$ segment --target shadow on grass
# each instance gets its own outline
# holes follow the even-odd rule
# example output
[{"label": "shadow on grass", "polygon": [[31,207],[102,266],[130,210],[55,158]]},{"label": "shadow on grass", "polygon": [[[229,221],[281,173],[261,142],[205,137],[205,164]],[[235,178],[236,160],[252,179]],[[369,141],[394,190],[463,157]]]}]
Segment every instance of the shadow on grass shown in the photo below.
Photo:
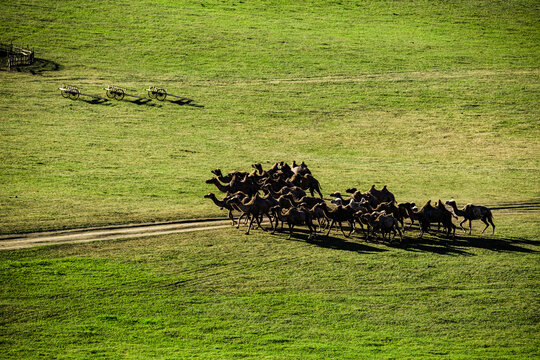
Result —
[{"label": "shadow on grass", "polygon": [[98,105],[107,105],[107,106],[111,105],[111,102],[106,99],[85,99],[80,97],[79,100],[80,100],[89,104]]},{"label": "shadow on grass", "polygon": [[[464,235],[460,235],[457,229],[455,238],[447,237],[444,232],[432,231],[421,238],[418,237],[419,230],[414,228],[406,232],[401,243],[398,238],[390,242],[382,240],[380,236],[367,240],[364,235],[358,234],[346,239],[342,234],[326,236],[326,232],[318,233],[315,239],[309,239],[308,229],[295,227],[291,240],[304,242],[325,248],[364,253],[389,251],[372,245],[385,246],[389,248],[403,249],[409,251],[428,252],[445,255],[474,255],[470,250],[474,248],[502,252],[538,253],[533,247],[538,247],[540,243],[522,238],[498,238],[488,235],[484,237]],[[280,232],[275,232],[284,236],[290,235],[287,228]]]},{"label": "shadow on grass", "polygon": [[[326,237],[326,233],[317,233],[316,237],[312,239],[309,239],[309,233],[308,229],[295,227],[290,241],[301,241],[313,245],[329,249],[349,251],[362,253],[383,252],[388,250],[376,247],[363,243],[358,242],[353,238],[343,238],[330,235]],[[284,229],[283,231],[277,231],[274,235],[280,234],[288,237],[289,233],[288,229]]]},{"label": "shadow on grass", "polygon": [[455,237],[448,237],[444,232],[431,231],[429,235],[425,235],[421,238],[414,236],[408,236],[413,233],[409,231],[402,244],[392,246],[400,247],[406,250],[415,251],[429,252],[441,254],[468,255],[472,255],[472,253],[466,250],[474,248],[502,252],[538,253],[533,247],[539,247],[540,243],[522,238],[498,238],[491,235],[463,235],[459,234],[460,230],[458,229]]},{"label": "shadow on grass", "polygon": [[32,64],[28,65],[21,65],[13,67],[11,70],[3,69],[1,70],[6,71],[26,73],[29,73],[33,75],[42,75],[43,72],[50,71],[58,71],[63,69],[63,66],[53,61],[39,58],[35,58]]},{"label": "shadow on grass", "polygon": [[184,99],[181,99],[177,100],[170,100],[171,103],[176,104],[182,106],[188,106],[200,108],[204,108],[204,105],[202,105],[194,103],[192,99],[182,100]]}]

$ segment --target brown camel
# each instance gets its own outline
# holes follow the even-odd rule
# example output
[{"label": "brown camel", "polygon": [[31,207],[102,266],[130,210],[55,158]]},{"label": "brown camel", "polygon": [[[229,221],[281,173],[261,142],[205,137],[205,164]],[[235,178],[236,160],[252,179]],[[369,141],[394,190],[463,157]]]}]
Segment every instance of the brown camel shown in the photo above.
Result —
[{"label": "brown camel", "polygon": [[462,229],[466,232],[465,228],[463,226],[463,222],[469,221],[469,235],[471,234],[472,228],[472,220],[480,220],[487,226],[483,229],[482,233],[491,225],[493,229],[492,234],[494,234],[495,226],[493,222],[493,218],[492,213],[490,209],[484,206],[480,206],[471,204],[467,204],[462,210],[458,209],[455,200],[450,200],[445,203],[452,207],[456,215],[464,218],[464,220],[459,224]]},{"label": "brown camel", "polygon": [[311,212],[312,219],[317,219],[318,225],[318,230],[316,231],[320,232],[328,226],[329,224],[328,220],[322,208],[313,206],[310,210],[309,208],[310,214]]},{"label": "brown camel", "polygon": [[227,174],[228,175],[223,175],[221,169],[217,168],[211,171],[212,174],[216,175],[217,179],[221,182],[225,184],[230,183],[234,176],[235,176],[240,179],[242,179],[246,177],[250,173],[244,172],[234,171]]},{"label": "brown camel", "polygon": [[228,202],[234,205],[239,209],[245,213],[250,219],[249,225],[246,234],[249,235],[254,219],[260,228],[266,231],[261,225],[260,220],[264,214],[268,217],[272,227],[272,219],[270,215],[271,202],[263,198],[262,198],[257,194],[250,199],[247,198],[241,201],[239,197],[235,196],[228,200]]},{"label": "brown camel", "polygon": [[380,231],[382,236],[383,242],[385,239],[385,235],[388,234],[388,241],[390,241],[390,232],[392,231],[394,235],[393,237],[395,240],[396,234],[396,229],[400,237],[400,243],[403,239],[399,225],[398,221],[395,217],[383,210],[384,211],[375,211],[370,214],[364,214],[360,216],[363,222],[368,223],[368,240],[369,238],[369,228],[374,236],[376,230]]},{"label": "brown camel", "polygon": [[[347,206],[338,206],[334,209],[330,209],[326,203],[322,203],[314,205],[313,209],[321,209],[324,213],[326,217],[330,220],[330,225],[326,236],[328,236],[334,224],[337,222],[341,231],[345,237],[350,237],[350,236],[354,229],[354,220],[353,218],[354,210]],[[343,229],[342,224],[345,220],[351,225],[351,229],[348,235],[346,235]]]},{"label": "brown camel", "polygon": [[401,228],[403,228],[403,222],[404,222],[401,210],[400,209],[394,202],[382,202],[373,210],[378,212],[383,211],[385,211],[388,215],[392,215],[401,225]]},{"label": "brown camel", "polygon": [[446,235],[449,236],[451,231],[453,231],[453,237],[455,237],[455,231],[456,227],[452,222],[452,214],[447,209],[443,210],[439,207],[433,207],[430,199],[426,203],[416,214],[420,223],[420,238],[422,237],[423,233],[428,231],[431,223],[441,223],[446,230]]},{"label": "brown camel", "polygon": [[304,190],[309,190],[312,196],[314,196],[314,192],[318,193],[321,199],[323,198],[321,191],[321,187],[319,181],[314,178],[311,174],[307,174],[303,175],[299,174],[295,174],[290,177],[289,181],[293,184],[300,187]]},{"label": "brown camel", "polygon": [[289,235],[288,239],[291,239],[294,227],[294,226],[306,224],[309,230],[309,235],[308,239],[312,239],[315,235],[315,234],[312,222],[312,218],[309,210],[303,207],[297,208],[291,208],[287,210],[283,213],[282,209],[279,205],[271,208],[272,213],[276,219],[275,227],[272,233],[274,233],[277,229],[279,221],[283,222],[282,223],[282,228],[285,221],[288,225],[289,229]]},{"label": "brown camel", "polygon": [[206,183],[215,185],[219,191],[226,193],[234,193],[240,191],[245,193],[249,195],[252,195],[257,193],[259,189],[257,185],[249,181],[241,181],[237,180],[236,176],[233,176],[232,180],[227,184],[222,184],[217,178],[213,178],[206,180]]},{"label": "brown camel", "polygon": [[[226,201],[230,198],[226,197],[222,200],[217,199],[216,195],[214,193],[210,193],[206,195],[204,195],[204,198],[208,198],[212,200],[215,204],[217,206],[221,208],[222,209],[227,209],[228,211],[228,216],[231,221],[233,226],[236,224],[233,214],[232,215],[233,210],[239,210],[231,204]],[[239,223],[240,219],[238,219]]]},{"label": "brown camel", "polygon": [[417,207],[416,206],[415,203],[411,202],[405,202],[401,203],[398,203],[397,205],[399,209],[402,221],[401,223],[403,230],[405,230],[404,225],[404,219],[410,219],[411,221],[409,228],[410,229],[414,223],[415,217],[413,213],[413,208]]},{"label": "brown camel", "polygon": [[294,160],[292,163],[291,170],[292,170],[294,174],[298,174],[302,175],[311,174],[311,172],[308,168],[306,164],[303,161],[299,166]]},{"label": "brown camel", "polygon": [[379,203],[386,202],[395,202],[395,198],[393,194],[387,189],[386,185],[380,190],[375,189],[375,185],[373,185],[367,193],[372,195],[372,196],[376,198]]}]

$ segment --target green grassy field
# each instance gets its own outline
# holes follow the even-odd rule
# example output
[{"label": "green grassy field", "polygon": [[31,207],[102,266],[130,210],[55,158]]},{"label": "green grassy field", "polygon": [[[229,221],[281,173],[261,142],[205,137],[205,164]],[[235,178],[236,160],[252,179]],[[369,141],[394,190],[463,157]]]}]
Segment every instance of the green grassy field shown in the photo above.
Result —
[{"label": "green grassy field", "polygon": [[[496,235],[480,237],[477,223],[474,236],[452,240],[431,236],[416,241],[416,233],[407,233],[407,246],[395,247],[338,237],[307,242],[302,235],[290,241],[256,231],[248,238],[235,229],[114,242],[58,246],[0,253],[0,358],[310,358],[387,358],[518,359],[538,357],[538,256],[540,184],[540,36],[538,3],[531,1],[378,2],[331,1],[139,1],[134,3],[57,1],[44,0],[2,3],[0,14],[1,43],[30,44],[39,59],[33,67],[0,74],[0,234],[115,224],[219,216],[225,215],[202,195],[216,189],[204,183],[212,169],[249,170],[252,163],[261,162],[266,169],[276,161],[305,161],[322,185],[324,194],[354,186],[366,191],[372,184],[388,186],[399,202],[456,199],[459,204],[514,205],[495,212]],[[141,96],[150,84],[195,100],[189,105],[153,101],[143,105],[127,101],[100,104],[63,99],[56,88],[65,83],[79,86],[84,93],[104,95],[103,88],[113,83]]]},{"label": "green grassy field", "polygon": [[[353,186],[366,190],[373,184],[388,185],[400,201],[424,202],[439,197],[486,204],[539,200],[539,30],[536,24],[539,12],[534,2],[479,2],[347,3],[308,2],[304,3],[138,2],[136,6],[103,1],[97,3],[29,1],[3,4],[0,29],[10,36],[3,40],[32,44],[38,57],[61,66],[59,71],[41,71],[47,64],[28,72],[0,72],[1,92],[0,232],[5,233],[120,223],[220,215],[214,206],[201,196],[214,189],[204,183],[213,168],[247,170],[254,161],[269,166],[275,161],[306,161],[327,193]],[[64,83],[76,85],[88,93],[104,95],[103,88],[112,83],[123,86],[142,96],[146,87],[153,84],[167,88],[169,92],[194,99],[195,106],[153,102],[146,105],[114,101],[101,105],[63,99],[56,89]]]},{"label": "green grassy field", "polygon": [[265,359],[531,359],[538,356],[538,267],[537,242],[520,239],[459,238],[455,240],[427,237],[405,249],[339,237],[306,241],[306,233],[288,241],[285,234],[270,236],[258,231],[247,237],[235,229],[123,241],[94,242],[90,244],[53,246],[35,250],[0,252],[0,286],[2,332],[0,336],[1,358],[99,358],[168,359],[189,358],[212,359],[250,358]]}]

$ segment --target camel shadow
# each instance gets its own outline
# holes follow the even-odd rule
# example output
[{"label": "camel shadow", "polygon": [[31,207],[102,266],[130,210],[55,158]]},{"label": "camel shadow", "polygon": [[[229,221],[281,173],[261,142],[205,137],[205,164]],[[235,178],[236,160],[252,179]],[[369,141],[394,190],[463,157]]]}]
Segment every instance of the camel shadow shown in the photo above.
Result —
[{"label": "camel shadow", "polygon": [[[295,227],[293,234],[290,241],[297,241],[324,248],[336,250],[340,250],[361,253],[365,253],[384,252],[388,250],[357,242],[347,240],[346,238],[336,237],[331,235],[327,236],[323,233],[317,233],[316,238],[309,238],[309,232],[307,229]],[[274,235],[280,234],[288,237],[289,232],[287,228],[283,231],[277,231]]]},{"label": "camel shadow", "polygon": [[[540,246],[540,242],[517,237],[507,238],[502,238],[474,235],[462,235],[457,232],[455,238],[447,237],[443,231],[431,231],[420,238],[418,237],[419,229],[411,229],[406,232],[401,243],[397,238],[391,242],[376,238],[367,239],[363,233],[346,238],[340,233],[334,236],[318,233],[315,239],[309,239],[309,231],[305,228],[295,228],[291,240],[304,242],[325,248],[365,253],[383,252],[393,248],[419,252],[426,252],[443,255],[449,255],[474,256],[472,249],[484,249],[496,252],[537,253],[536,247]],[[370,243],[385,246],[387,249],[370,245]],[[288,236],[288,229],[280,233]]]},{"label": "camel shadow", "polygon": [[439,254],[460,255],[474,255],[469,249],[484,249],[496,252],[538,253],[538,250],[530,247],[538,247],[540,243],[522,238],[500,238],[487,236],[483,237],[476,235],[463,235],[459,234],[457,229],[455,237],[448,237],[445,233],[441,232],[433,231],[429,234],[425,234],[422,238],[411,236],[404,236],[404,242],[398,246],[409,251],[430,252]]}]

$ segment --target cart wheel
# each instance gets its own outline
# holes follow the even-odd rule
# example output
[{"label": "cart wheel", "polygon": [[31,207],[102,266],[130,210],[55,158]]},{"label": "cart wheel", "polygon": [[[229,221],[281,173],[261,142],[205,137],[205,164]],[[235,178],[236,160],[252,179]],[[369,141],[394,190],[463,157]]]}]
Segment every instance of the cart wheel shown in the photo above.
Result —
[{"label": "cart wheel", "polygon": [[158,89],[156,95],[157,100],[162,101],[166,99],[167,93],[165,89]]},{"label": "cart wheel", "polygon": [[77,100],[79,97],[79,91],[76,89],[71,89],[69,93],[69,98],[73,100]]},{"label": "cart wheel", "polygon": [[155,91],[151,90],[148,91],[148,96],[150,99],[154,99],[156,98],[156,94]]},{"label": "cart wheel", "polygon": [[69,97],[69,93],[65,90],[61,90],[61,94],[64,98],[68,98]]},{"label": "cart wheel", "polygon": [[113,93],[112,90],[108,89],[106,91],[106,95],[107,97],[112,99],[113,98],[115,97],[114,91]]},{"label": "cart wheel", "polygon": [[119,101],[123,99],[125,95],[125,94],[123,89],[118,89],[115,91],[114,98]]}]

